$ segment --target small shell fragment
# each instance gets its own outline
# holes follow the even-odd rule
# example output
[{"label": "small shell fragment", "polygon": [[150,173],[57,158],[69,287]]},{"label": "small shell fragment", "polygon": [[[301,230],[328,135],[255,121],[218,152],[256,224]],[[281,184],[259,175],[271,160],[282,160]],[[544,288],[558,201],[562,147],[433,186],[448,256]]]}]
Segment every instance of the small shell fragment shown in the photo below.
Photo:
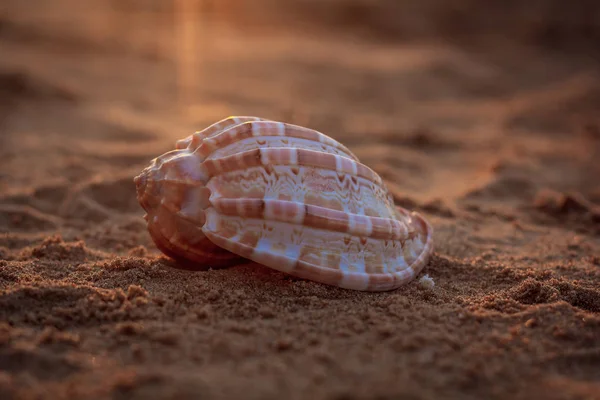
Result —
[{"label": "small shell fragment", "polygon": [[435,283],[433,279],[433,278],[426,274],[420,278],[419,281],[419,286],[424,289],[433,290],[435,286]]},{"label": "small shell fragment", "polygon": [[147,221],[149,232],[158,248],[171,257],[214,267],[231,265],[245,258],[294,276],[344,288],[368,291],[380,291],[394,289],[414,279],[426,264],[433,250],[432,228],[422,216],[394,205],[392,197],[380,176],[364,164],[346,147],[330,137],[309,128],[255,117],[230,117],[177,142],[176,149],[157,157],[135,180],[139,202],[148,214]]}]

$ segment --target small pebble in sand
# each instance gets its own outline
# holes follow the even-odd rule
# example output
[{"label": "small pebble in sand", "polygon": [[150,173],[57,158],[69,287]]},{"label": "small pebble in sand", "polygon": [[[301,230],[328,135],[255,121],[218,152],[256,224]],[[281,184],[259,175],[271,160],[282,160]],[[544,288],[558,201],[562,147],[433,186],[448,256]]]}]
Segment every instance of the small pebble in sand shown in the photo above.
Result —
[{"label": "small pebble in sand", "polygon": [[433,290],[435,286],[435,283],[433,279],[427,274],[423,276],[422,276],[419,281],[419,286],[424,289]]}]

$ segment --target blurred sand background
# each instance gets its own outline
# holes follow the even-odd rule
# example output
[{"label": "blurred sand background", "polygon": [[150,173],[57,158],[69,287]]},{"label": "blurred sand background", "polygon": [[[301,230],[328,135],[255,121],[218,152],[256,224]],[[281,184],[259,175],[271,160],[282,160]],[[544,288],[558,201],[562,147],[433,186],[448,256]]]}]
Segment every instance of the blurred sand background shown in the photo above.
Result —
[{"label": "blurred sand background", "polygon": [[[0,5],[0,399],[309,399],[600,399],[600,3],[593,1],[547,1],[335,0],[86,0],[4,0]],[[279,119],[318,129],[341,141],[384,178],[398,204],[422,212],[435,227],[436,254],[424,271],[436,281],[433,291],[414,283],[388,293],[358,293],[296,279],[255,264],[199,272],[183,271],[156,250],[145,228],[132,179],[154,157],[173,148],[175,141],[224,117],[237,114]]]}]

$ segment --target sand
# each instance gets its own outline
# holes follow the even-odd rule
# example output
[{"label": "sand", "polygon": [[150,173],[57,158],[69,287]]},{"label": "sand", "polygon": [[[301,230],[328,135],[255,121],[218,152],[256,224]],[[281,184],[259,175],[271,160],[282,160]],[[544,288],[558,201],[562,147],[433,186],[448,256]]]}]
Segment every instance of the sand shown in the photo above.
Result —
[{"label": "sand", "polygon": [[[508,41],[460,44],[450,39],[384,40],[385,33],[349,37],[348,30],[323,25],[317,30],[275,26],[268,33],[239,23],[188,25],[172,30],[172,15],[158,7],[151,14],[137,13],[133,1],[120,9],[99,7],[112,2],[96,0],[94,12],[76,9],[72,0],[64,0],[60,13],[38,0],[34,8],[10,0],[0,14],[0,399],[8,399],[420,399],[600,399],[600,59],[593,47],[576,50]],[[158,252],[147,232],[131,179],[154,157],[173,148],[175,141],[222,118],[237,114],[284,120],[318,129],[341,141],[384,178],[399,205],[421,212],[434,225],[436,251],[425,271],[435,286],[414,282],[390,293],[352,292],[294,278],[252,263],[222,269],[186,270]]]}]

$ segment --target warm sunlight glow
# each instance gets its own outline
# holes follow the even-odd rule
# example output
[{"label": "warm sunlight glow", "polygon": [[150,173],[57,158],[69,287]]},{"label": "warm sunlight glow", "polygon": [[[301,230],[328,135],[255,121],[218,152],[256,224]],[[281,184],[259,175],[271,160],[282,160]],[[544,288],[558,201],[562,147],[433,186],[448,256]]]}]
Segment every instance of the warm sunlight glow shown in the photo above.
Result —
[{"label": "warm sunlight glow", "polygon": [[297,400],[436,399],[600,399],[600,0],[565,1],[387,0],[0,0],[0,400],[9,399],[293,399]]},{"label": "warm sunlight glow", "polygon": [[193,97],[198,84],[197,79],[200,74],[198,60],[197,38],[202,39],[198,34],[198,24],[199,4],[204,0],[174,0],[175,37],[174,50],[176,51],[175,58],[177,65],[177,83],[178,101],[181,106],[186,107],[193,103]]}]

